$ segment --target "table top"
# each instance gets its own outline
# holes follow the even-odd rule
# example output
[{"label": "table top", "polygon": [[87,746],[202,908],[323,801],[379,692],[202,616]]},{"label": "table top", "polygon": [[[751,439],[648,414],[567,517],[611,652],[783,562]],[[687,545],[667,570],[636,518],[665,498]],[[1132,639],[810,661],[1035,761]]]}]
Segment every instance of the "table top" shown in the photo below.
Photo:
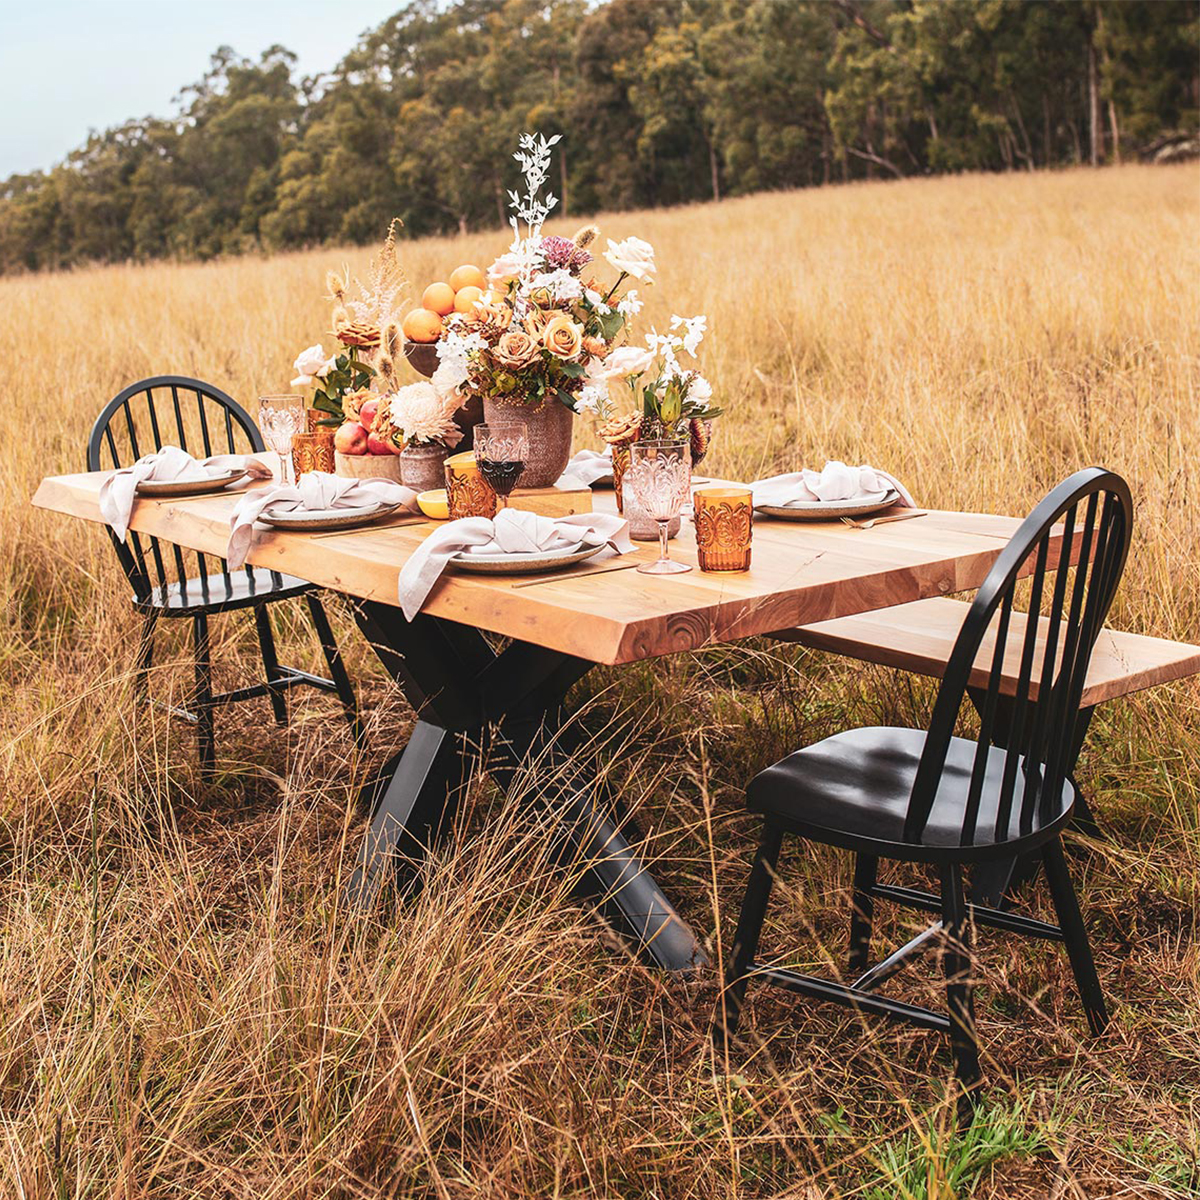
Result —
[{"label": "table top", "polygon": [[[447,571],[425,603],[424,612],[600,663],[626,663],[978,587],[1021,519],[985,514],[932,511],[921,517],[857,530],[838,522],[807,523],[755,516],[752,568],[738,573],[699,572],[693,532],[688,520],[671,546],[671,556],[694,566],[691,573],[662,577],[616,568],[657,557],[657,547],[648,545],[633,555],[542,576],[492,577]],[[353,530],[321,533],[267,531],[257,534],[248,561],[357,597],[397,604],[397,573],[410,553],[439,524],[421,517]],[[130,528],[208,554],[222,556],[227,543],[230,514],[243,490],[189,499],[136,500]],[[109,471],[45,478],[32,501],[37,506],[99,523],[98,492]],[[612,507],[612,494],[597,490],[595,508]]]}]

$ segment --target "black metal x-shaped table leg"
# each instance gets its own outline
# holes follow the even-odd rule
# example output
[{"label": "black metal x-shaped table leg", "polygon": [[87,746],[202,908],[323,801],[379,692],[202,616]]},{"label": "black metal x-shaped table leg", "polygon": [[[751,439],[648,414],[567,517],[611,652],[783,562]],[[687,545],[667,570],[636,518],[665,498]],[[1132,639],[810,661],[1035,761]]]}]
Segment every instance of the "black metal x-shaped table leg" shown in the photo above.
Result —
[{"label": "black metal x-shaped table leg", "polygon": [[368,787],[373,819],[348,890],[355,903],[371,902],[389,882],[403,890],[414,882],[426,851],[451,814],[477,754],[485,748],[484,764],[497,783],[506,787],[523,766],[538,764],[531,799],[556,817],[566,852],[559,861],[584,866],[580,883],[620,934],[635,942],[646,961],[669,970],[691,969],[706,961],[698,942],[635,853],[604,796],[595,763],[563,734],[565,693],[595,664],[525,642],[513,642],[498,653],[476,629],[422,614],[409,623],[397,608],[365,600],[356,606],[358,624],[419,715],[408,742]]}]

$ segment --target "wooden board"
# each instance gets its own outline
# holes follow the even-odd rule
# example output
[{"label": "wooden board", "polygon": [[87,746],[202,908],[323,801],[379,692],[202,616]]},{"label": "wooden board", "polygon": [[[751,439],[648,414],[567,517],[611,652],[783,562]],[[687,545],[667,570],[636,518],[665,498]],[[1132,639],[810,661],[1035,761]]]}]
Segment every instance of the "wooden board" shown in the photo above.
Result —
[{"label": "wooden board", "polygon": [[[776,637],[845,656],[941,678],[969,605],[948,598],[932,598],[873,612],[858,614],[779,633]],[[1085,707],[1200,672],[1200,646],[1105,629],[1097,640],[1080,706]],[[1026,623],[1025,615],[1014,612],[1006,645],[1002,693],[1015,695]],[[974,686],[987,687],[995,639],[988,631],[971,677]],[[1039,637],[1036,663],[1041,664],[1045,637]]]},{"label": "wooden board", "polygon": [[[693,572],[659,578],[628,570],[562,576],[534,587],[514,588],[509,580],[447,572],[428,598],[425,612],[601,663],[621,663],[691,649],[977,587],[1020,520],[995,515],[933,512],[925,517],[859,531],[842,525],[755,520],[752,569],[734,574]],[[398,569],[438,523],[422,520],[386,528],[350,531],[343,536],[268,531],[257,536],[249,561],[352,595],[395,604]],[[223,554],[236,494],[177,501],[138,500],[131,527],[201,552]],[[106,472],[46,478],[33,499],[36,506],[99,522],[98,493]],[[686,522],[671,555],[696,567],[696,550],[690,523]],[[597,493],[596,508],[613,498]]]}]

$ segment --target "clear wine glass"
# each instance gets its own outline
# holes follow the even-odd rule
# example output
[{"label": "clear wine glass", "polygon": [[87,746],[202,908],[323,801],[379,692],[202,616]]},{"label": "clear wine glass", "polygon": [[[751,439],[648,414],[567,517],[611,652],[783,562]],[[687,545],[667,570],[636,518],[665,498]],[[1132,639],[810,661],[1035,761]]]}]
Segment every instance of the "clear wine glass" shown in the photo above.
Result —
[{"label": "clear wine glass", "polygon": [[259,428],[267,445],[278,454],[280,461],[280,482],[286,485],[295,483],[291,452],[294,435],[305,430],[305,405],[303,395],[290,394],[265,396],[259,398]]},{"label": "clear wine glass", "polygon": [[528,431],[524,422],[486,423],[475,425],[473,447],[480,474],[496,493],[498,500],[498,511],[507,506],[508,498],[524,470],[529,451]]},{"label": "clear wine glass", "polygon": [[685,442],[665,441],[636,442],[631,448],[630,463],[625,476],[635,502],[659,524],[660,556],[657,561],[639,566],[637,570],[642,573],[661,575],[683,573],[691,570],[690,565],[670,560],[668,548],[668,529],[670,521],[679,514],[690,495],[691,465],[689,444]]}]

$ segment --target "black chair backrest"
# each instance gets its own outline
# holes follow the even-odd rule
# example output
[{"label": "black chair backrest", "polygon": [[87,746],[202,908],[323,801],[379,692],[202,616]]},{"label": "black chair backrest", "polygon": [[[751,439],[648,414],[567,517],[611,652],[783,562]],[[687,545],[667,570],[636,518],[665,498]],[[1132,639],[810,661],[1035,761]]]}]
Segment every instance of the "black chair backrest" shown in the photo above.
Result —
[{"label": "black chair backrest", "polygon": [[[974,688],[980,728],[961,833],[963,846],[975,841],[988,761],[997,740],[1006,748],[992,833],[998,842],[1013,837],[1014,805],[1018,806],[1017,834],[1025,835],[1063,814],[1063,784],[1074,768],[1082,740],[1079,707],[1093,648],[1110,607],[1127,558],[1132,528],[1132,498],[1124,479],[1099,467],[1079,471],[1052,490],[1026,519],[993,566],[965,618],[938,692],[922,758],[916,775],[905,826],[905,839],[919,841],[933,805],[956,722],[970,689],[973,668],[987,668],[987,686]],[[1028,620],[1020,644],[1019,671],[1014,692],[1001,712],[1001,679],[1018,587],[1028,587]],[[990,633],[996,639],[989,666],[981,648]]]},{"label": "black chair backrest", "polygon": [[[104,407],[92,428],[87,449],[87,470],[96,471],[129,466],[139,458],[172,443],[199,458],[225,453],[244,454],[262,452],[265,447],[261,434],[246,411],[228,395],[208,383],[181,376],[157,376],[129,385]],[[189,574],[181,547],[130,531],[124,543],[109,531],[118,556],[138,600],[146,600],[157,585],[165,593],[172,583],[177,583],[187,599],[196,604],[205,604],[209,597],[209,569],[204,555],[196,554],[196,572]],[[197,579],[194,596],[187,597],[189,578]],[[228,566],[222,558],[219,573],[228,577]]]}]

